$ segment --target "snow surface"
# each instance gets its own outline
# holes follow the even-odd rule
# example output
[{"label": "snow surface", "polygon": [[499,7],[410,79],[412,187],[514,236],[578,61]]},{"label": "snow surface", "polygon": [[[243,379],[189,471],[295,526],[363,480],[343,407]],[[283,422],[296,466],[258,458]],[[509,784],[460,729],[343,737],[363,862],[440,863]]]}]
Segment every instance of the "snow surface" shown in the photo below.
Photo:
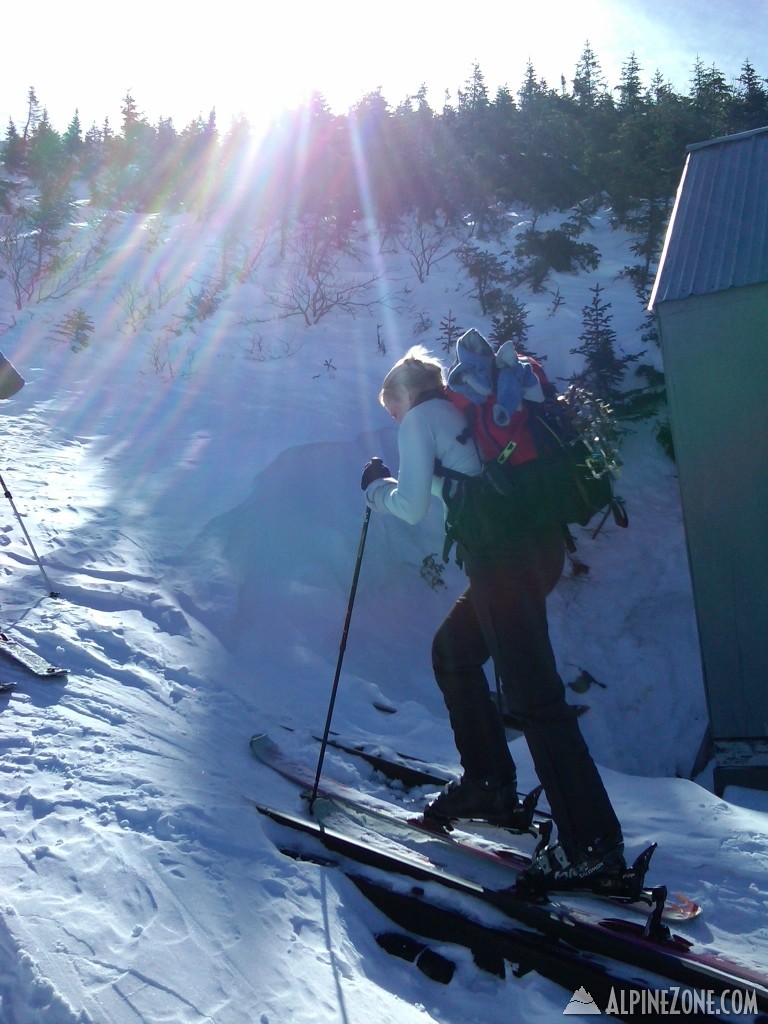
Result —
[{"label": "snow surface", "polygon": [[[253,809],[247,797],[299,812],[296,790],[251,758],[250,734],[267,729],[295,756],[314,766],[319,748],[308,738],[324,726],[364,515],[359,482],[363,462],[376,453],[396,467],[395,427],[375,399],[385,370],[416,340],[440,352],[438,324],[450,312],[461,326],[490,330],[454,262],[444,259],[420,285],[404,257],[369,244],[369,265],[382,274],[381,292],[401,299],[354,317],[333,312],[311,328],[278,317],[266,300],[265,278],[281,271],[267,256],[250,282],[232,285],[214,316],[176,334],[168,328],[218,256],[216,229],[191,217],[168,220],[126,214],[115,219],[106,258],[73,292],[15,311],[8,294],[0,305],[5,332],[0,344],[29,383],[4,405],[1,473],[59,597],[51,598],[9,502],[0,521],[3,626],[70,672],[66,681],[37,681],[2,660],[3,677],[19,684],[2,698],[0,962],[1,1024],[364,1024],[478,1023],[559,1020],[572,994],[533,974],[501,980],[478,971],[466,950],[436,947],[459,965],[446,987],[378,948],[374,934],[390,925],[337,870],[286,858],[277,851],[278,832]],[[551,599],[551,628],[563,676],[571,682],[583,668],[605,685],[571,697],[590,706],[581,723],[623,823],[630,852],[657,839],[653,878],[702,902],[704,916],[683,930],[700,945],[764,970],[768,951],[768,804],[764,794],[729,790],[727,802],[690,777],[707,722],[675,469],[643,425],[625,438],[620,493],[627,499],[631,527],[580,538],[579,555],[591,565],[588,577],[565,576]],[[429,667],[430,636],[463,584],[458,569],[446,568],[443,588],[431,589],[419,574],[424,556],[442,550],[438,508],[417,528],[372,515],[333,722],[338,732],[457,767],[450,731]],[[631,261],[628,238],[610,231],[603,216],[590,237],[605,255],[597,273],[557,280],[564,303],[552,316],[552,295],[520,296],[530,309],[531,339],[554,379],[567,376],[590,287],[603,284],[622,347],[634,351],[643,310],[616,271]],[[83,307],[97,325],[89,348],[75,353],[52,332],[67,311]],[[371,773],[329,751],[326,770],[375,792],[387,793]],[[512,743],[524,787],[535,783],[524,740]],[[413,327],[427,315],[433,328],[417,337]],[[140,317],[130,295],[149,301]],[[387,352],[375,345],[378,323]]]}]

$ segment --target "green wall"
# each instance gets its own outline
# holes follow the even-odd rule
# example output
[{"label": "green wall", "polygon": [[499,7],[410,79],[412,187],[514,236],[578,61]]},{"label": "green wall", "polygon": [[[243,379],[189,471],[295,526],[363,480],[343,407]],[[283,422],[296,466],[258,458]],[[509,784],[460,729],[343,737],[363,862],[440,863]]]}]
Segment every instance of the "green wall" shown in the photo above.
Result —
[{"label": "green wall", "polygon": [[711,726],[713,739],[768,738],[768,285],[761,285],[656,305],[665,370]]}]

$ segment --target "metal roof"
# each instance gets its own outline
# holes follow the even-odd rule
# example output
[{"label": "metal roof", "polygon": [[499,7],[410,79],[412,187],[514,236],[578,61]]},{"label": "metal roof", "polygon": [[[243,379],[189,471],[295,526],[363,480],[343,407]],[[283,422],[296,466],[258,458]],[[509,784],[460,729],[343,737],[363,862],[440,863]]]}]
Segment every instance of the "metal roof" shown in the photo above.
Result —
[{"label": "metal roof", "polygon": [[703,295],[768,281],[768,131],[767,127],[690,146],[668,230],[650,302],[649,309],[661,302]]}]

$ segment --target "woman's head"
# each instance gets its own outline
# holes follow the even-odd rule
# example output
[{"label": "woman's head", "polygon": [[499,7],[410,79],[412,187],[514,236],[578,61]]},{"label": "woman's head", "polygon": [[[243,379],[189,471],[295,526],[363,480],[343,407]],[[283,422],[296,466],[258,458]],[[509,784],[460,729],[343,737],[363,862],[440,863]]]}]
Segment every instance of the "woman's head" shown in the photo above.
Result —
[{"label": "woman's head", "polygon": [[380,403],[399,421],[402,417],[418,400],[423,394],[442,389],[444,385],[444,374],[442,364],[422,346],[414,346],[396,363],[386,375],[379,396]]}]

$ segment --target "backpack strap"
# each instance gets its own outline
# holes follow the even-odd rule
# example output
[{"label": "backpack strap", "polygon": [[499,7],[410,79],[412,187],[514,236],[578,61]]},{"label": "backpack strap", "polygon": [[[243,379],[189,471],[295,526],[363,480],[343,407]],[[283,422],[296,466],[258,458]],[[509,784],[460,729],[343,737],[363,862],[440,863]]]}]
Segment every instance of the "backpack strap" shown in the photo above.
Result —
[{"label": "backpack strap", "polygon": [[439,387],[420,392],[416,399],[412,402],[411,407],[414,407],[427,401],[438,398],[448,400],[448,398],[443,387]]},{"label": "backpack strap", "polygon": [[[442,561],[447,564],[449,560],[451,550],[457,541],[452,529],[453,514],[457,506],[461,503],[464,484],[474,478],[469,475],[443,466],[439,459],[435,459],[434,466],[434,474],[443,479],[441,495],[447,511],[445,521],[445,538],[442,553]],[[456,562],[460,568],[463,563],[463,559],[457,549]]]},{"label": "backpack strap", "polygon": [[471,475],[445,467],[440,460],[436,458],[434,462],[434,467],[433,471],[436,476],[443,478],[444,482],[447,483],[472,479]]}]

